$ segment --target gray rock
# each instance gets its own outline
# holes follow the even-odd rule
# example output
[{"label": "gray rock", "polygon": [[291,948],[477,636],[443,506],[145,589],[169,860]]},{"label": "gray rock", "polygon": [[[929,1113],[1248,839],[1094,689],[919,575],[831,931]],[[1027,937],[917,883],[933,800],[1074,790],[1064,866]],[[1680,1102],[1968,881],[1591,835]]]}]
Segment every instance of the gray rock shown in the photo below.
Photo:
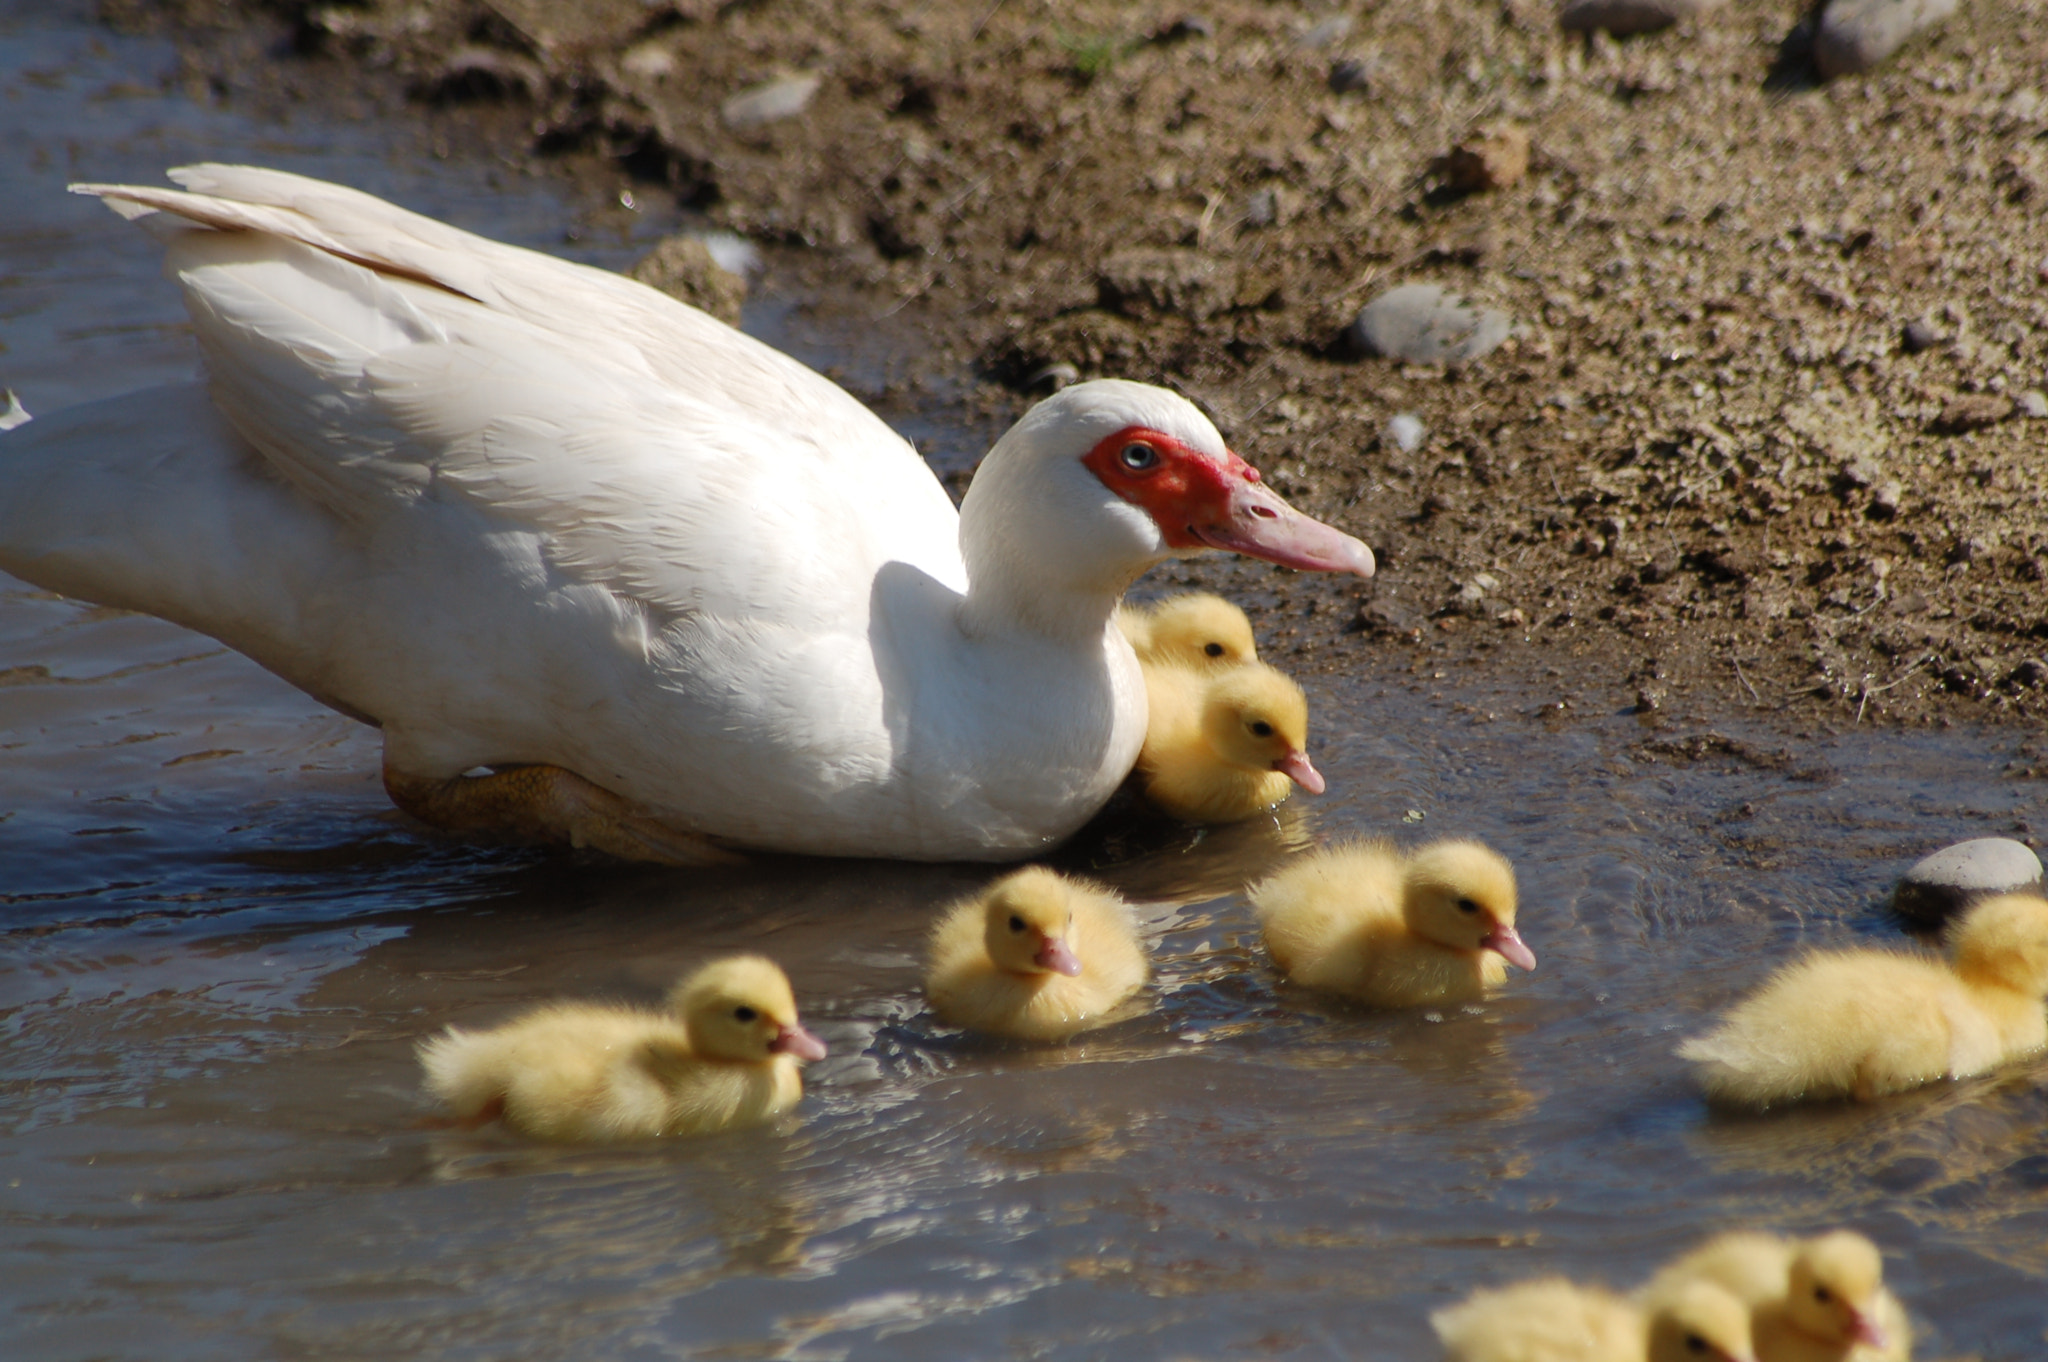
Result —
[{"label": "gray rock", "polygon": [[678,235],[666,238],[627,271],[628,277],[657,289],[734,326],[739,323],[747,286],[744,276],[724,269],[705,242],[695,237]]},{"label": "gray rock", "polygon": [[1904,326],[1901,335],[1901,349],[1908,354],[1917,354],[1931,349],[1941,343],[1942,337],[1933,324],[1924,319],[1915,319]]},{"label": "gray rock", "polygon": [[2042,889],[2042,865],[2036,854],[2024,844],[2007,838],[1979,838],[1956,843],[1927,856],[1910,868],[1895,888],[1891,905],[1899,915],[1918,925],[1935,928],[1981,899],[2004,893]]},{"label": "gray rock", "polygon": [[815,74],[781,76],[739,92],[727,99],[721,108],[721,117],[727,126],[736,130],[751,128],[800,114],[809,104],[821,85],[822,78]]},{"label": "gray rock", "polygon": [[1720,0],[1566,0],[1559,18],[1560,25],[1567,31],[1584,32],[1604,30],[1616,37],[1661,29],[1713,7]]},{"label": "gray rock", "polygon": [[1386,439],[1405,453],[1412,453],[1421,446],[1427,434],[1426,427],[1419,417],[1412,413],[1402,412],[1394,415],[1387,421],[1384,432]]},{"label": "gray rock", "polygon": [[1956,9],[1956,0],[1832,0],[1822,16],[1813,43],[1814,63],[1824,80],[1857,73],[1881,63],[1916,36],[1946,21]]},{"label": "gray rock", "polygon": [[1511,333],[1512,321],[1506,313],[1469,304],[1452,292],[1431,284],[1407,284],[1382,294],[1363,309],[1349,331],[1354,345],[1367,353],[1414,363],[1454,363],[1475,360],[1495,350]]},{"label": "gray rock", "polygon": [[2048,394],[2038,389],[2029,389],[2022,393],[2018,399],[2018,411],[2024,416],[2030,419],[2039,419],[2048,418]]}]

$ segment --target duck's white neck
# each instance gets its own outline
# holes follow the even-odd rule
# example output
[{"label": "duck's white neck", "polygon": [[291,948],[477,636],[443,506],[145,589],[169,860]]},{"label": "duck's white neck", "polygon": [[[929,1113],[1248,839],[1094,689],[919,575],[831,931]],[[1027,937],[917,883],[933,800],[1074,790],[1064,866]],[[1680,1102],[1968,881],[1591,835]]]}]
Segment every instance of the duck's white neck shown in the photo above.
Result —
[{"label": "duck's white neck", "polygon": [[1101,638],[1125,591],[1144,570],[1171,555],[1150,516],[1111,493],[1078,459],[1041,457],[1011,446],[1019,431],[1013,429],[989,454],[970,487],[960,511],[960,547],[969,583],[961,618],[963,630],[975,638],[1025,632],[1070,645],[1085,645]]}]

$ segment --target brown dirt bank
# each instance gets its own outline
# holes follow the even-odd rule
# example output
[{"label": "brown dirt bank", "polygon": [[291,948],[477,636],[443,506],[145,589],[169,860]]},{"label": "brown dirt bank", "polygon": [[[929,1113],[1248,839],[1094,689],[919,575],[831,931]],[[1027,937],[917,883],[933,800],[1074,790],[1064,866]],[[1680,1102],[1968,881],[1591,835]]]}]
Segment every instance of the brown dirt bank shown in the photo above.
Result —
[{"label": "brown dirt bank", "polygon": [[[1768,711],[1796,724],[2038,718],[2048,707],[2048,181],[2048,31],[2024,5],[1968,0],[1940,33],[1869,75],[1815,85],[1792,0],[1736,0],[1663,34],[1588,43],[1561,33],[1541,0],[1322,5],[770,0],[375,0],[350,6],[228,0],[109,0],[111,21],[175,25],[219,97],[288,98],[319,85],[402,92],[502,157],[582,157],[597,192],[661,190],[770,245],[779,286],[839,298],[855,318],[898,312],[929,339],[928,372],[975,375],[969,405],[1005,417],[1063,375],[1137,377],[1186,391],[1295,502],[1364,536],[1383,556],[1376,586],[1286,578],[1260,620],[1268,645],[1296,670],[1355,668],[1366,650],[1408,658],[1419,677],[1469,662],[1644,713]],[[1462,370],[1355,355],[1343,333],[1360,306],[1393,283],[1443,283],[1516,319],[1511,340]],[[1528,173],[1505,187],[1460,190],[1451,149],[1502,120],[1528,132]],[[787,74],[819,78],[800,114],[737,127],[730,96]],[[1382,432],[1397,412],[1419,416],[1428,435],[1411,453]]]}]

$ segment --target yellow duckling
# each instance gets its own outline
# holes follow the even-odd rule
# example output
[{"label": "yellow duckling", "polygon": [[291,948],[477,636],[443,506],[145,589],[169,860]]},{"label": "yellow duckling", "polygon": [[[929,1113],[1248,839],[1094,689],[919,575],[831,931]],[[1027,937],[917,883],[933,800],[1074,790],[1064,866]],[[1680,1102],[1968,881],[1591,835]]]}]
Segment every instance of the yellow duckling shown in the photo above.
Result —
[{"label": "yellow duckling", "polygon": [[2048,901],[2033,895],[2007,895],[1982,901],[1950,925],[1950,962],[1895,951],[1865,950],[1817,953],[1784,968],[1726,1015],[1716,1030],[1681,1044],[1678,1054],[1695,1063],[1708,1096],[1717,1102],[1758,1107],[1794,1100],[1851,1097],[1864,1101],[1941,1079],[1974,1076],[2048,1045]]},{"label": "yellow duckling", "polygon": [[972,1030],[1031,1040],[1059,1040],[1103,1023],[1105,1016],[1135,993],[1149,976],[1149,962],[1126,904],[1110,890],[1029,865],[947,910],[932,935],[925,989],[935,1012],[945,1022]]},{"label": "yellow duckling", "polygon": [[1324,792],[1325,782],[1306,755],[1307,702],[1299,686],[1282,673],[1261,663],[1249,663],[1209,675],[1179,666],[1148,666],[1144,668],[1150,710],[1147,735],[1137,763],[1147,797],[1166,813],[1190,822],[1225,823],[1245,819],[1286,799],[1295,783],[1315,795]]},{"label": "yellow duckling", "polygon": [[1396,1007],[1478,1000],[1505,978],[1507,963],[1533,971],[1537,960],[1515,929],[1518,899],[1513,868],[1501,855],[1474,841],[1441,841],[1404,853],[1386,841],[1364,841],[1307,855],[1251,889],[1250,897],[1261,918],[1267,947],[1278,968],[1299,984],[1346,995],[1375,1006]]},{"label": "yellow duckling", "polygon": [[802,1095],[799,1062],[823,1059],[826,1047],[800,1025],[790,983],[781,969],[764,957],[743,955],[710,962],[674,986],[665,1013],[614,1005],[561,1002],[546,1004],[488,1032],[451,1028],[417,1047],[430,1090],[453,1110],[457,1124],[471,1129],[498,1118],[523,1133],[549,1140],[591,1142],[703,1133],[764,1122],[792,1108]]},{"label": "yellow duckling", "polygon": [[1840,1230],[1803,1241],[1789,1241],[1770,1234],[1744,1231],[1717,1236],[1662,1269],[1643,1290],[1642,1299],[1650,1304],[1703,1280],[1727,1290],[1750,1308],[1759,1362],[1904,1362],[1911,1357],[1911,1329],[1902,1305],[1882,1283],[1882,1254],[1867,1237]]},{"label": "yellow duckling", "polygon": [[1257,660],[1256,645],[1248,618],[1239,607],[1217,595],[1206,593],[1183,593],[1146,605],[1120,605],[1115,620],[1141,661],[1149,665],[1176,665],[1202,670],[1219,670]]},{"label": "yellow duckling", "polygon": [[1474,1293],[1463,1302],[1432,1314],[1431,1321],[1451,1362],[1754,1362],[1748,1309],[1721,1288],[1698,1281],[1649,1310],[1602,1288],[1580,1286],[1558,1276]]}]

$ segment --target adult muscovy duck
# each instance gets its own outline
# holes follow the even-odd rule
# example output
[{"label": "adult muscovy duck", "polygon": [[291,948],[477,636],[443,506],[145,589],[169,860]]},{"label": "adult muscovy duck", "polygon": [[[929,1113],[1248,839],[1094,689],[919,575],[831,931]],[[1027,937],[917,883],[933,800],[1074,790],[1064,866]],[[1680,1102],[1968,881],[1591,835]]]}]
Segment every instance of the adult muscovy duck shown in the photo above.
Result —
[{"label": "adult muscovy duck", "polygon": [[993,446],[958,513],[913,448],[851,396],[812,370],[701,313],[623,277],[483,239],[349,189],[272,170],[204,164],[170,173],[184,189],[77,185],[157,233],[193,318],[210,382],[153,389],[60,412],[0,436],[0,567],[54,591],[160,616],[217,638],[323,702],[383,729],[385,784],[400,805],[442,826],[496,828],[660,861],[705,861],[741,848],[911,859],[1009,859],[1044,850],[1081,826],[1130,771],[1147,726],[1143,680],[1111,614],[1131,580],[1164,557],[1223,548],[1303,569],[1373,572],[1367,546],[1286,506],[1189,402],[1163,389],[1118,380],[1076,384],[1032,409]]}]

